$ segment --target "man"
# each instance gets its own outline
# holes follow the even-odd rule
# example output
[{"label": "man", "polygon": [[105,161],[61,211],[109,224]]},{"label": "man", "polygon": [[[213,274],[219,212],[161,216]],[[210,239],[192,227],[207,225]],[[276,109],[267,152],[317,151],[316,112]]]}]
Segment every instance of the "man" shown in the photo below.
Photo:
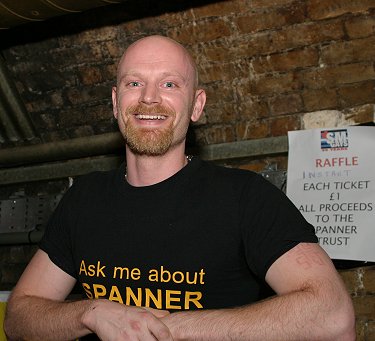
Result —
[{"label": "man", "polygon": [[[218,167],[185,155],[185,138],[190,120],[197,121],[202,113],[206,98],[205,92],[197,87],[197,71],[193,60],[182,46],[166,37],[150,36],[133,43],[127,50],[119,63],[116,86],[112,92],[114,113],[126,142],[126,165],[115,171],[94,173],[77,180],[64,197],[51,220],[39,250],[31,261],[10,297],[5,325],[9,340],[68,340],[94,334],[104,340],[355,340],[354,317],[351,301],[340,278],[329,258],[317,244],[313,230],[286,197],[260,176],[246,171]],[[89,300],[69,302],[64,301],[74,286],[78,280]],[[276,293],[274,297],[255,303],[259,298],[259,283],[264,279]]]}]

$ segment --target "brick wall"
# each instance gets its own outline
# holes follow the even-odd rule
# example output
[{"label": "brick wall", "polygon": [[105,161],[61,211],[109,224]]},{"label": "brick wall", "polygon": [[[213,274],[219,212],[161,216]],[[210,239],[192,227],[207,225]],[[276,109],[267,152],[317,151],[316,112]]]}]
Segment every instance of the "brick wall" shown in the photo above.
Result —
[{"label": "brick wall", "polygon": [[[201,145],[283,135],[289,130],[349,125],[374,121],[375,88],[375,9],[373,0],[272,0],[235,0],[215,3],[184,8],[173,1],[158,2],[158,6],[142,6],[129,4],[106,7],[74,16],[55,18],[50,21],[16,29],[10,34],[2,32],[2,54],[39,135],[38,139],[29,143],[48,142],[118,130],[111,114],[110,90],[115,80],[116,63],[124,48],[134,40],[148,34],[163,34],[178,40],[190,49],[198,62],[202,84],[209,94],[204,118],[194,126],[195,144]],[[358,341],[375,340],[375,266],[365,266],[340,271],[353,298],[356,310]],[[32,246],[0,246],[0,286],[3,291],[11,289],[36,248]],[[239,162],[236,166],[260,171],[270,163],[277,163],[281,169],[286,169],[286,157]]]},{"label": "brick wall", "polygon": [[136,19],[146,15],[142,6],[132,8],[130,3],[103,8],[74,16],[55,18],[50,21],[19,28],[3,38],[3,55],[42,141],[51,141],[102,133],[117,130],[111,111],[110,91],[115,79],[116,64],[125,47],[134,40],[148,34],[163,34],[178,40],[189,48],[198,62],[202,84],[208,92],[208,101],[204,117],[195,127],[195,143],[201,145],[283,135],[289,130],[310,128],[318,125],[327,126],[374,122],[375,52],[375,8],[373,0],[335,0],[265,1],[235,0],[214,3],[190,8],[181,8],[166,1],[157,8],[150,6],[146,18]]},{"label": "brick wall", "polygon": [[345,270],[341,270],[340,273],[352,297],[356,315],[356,319],[357,341],[371,341],[375,340],[375,266],[370,266],[366,267],[362,267]]}]

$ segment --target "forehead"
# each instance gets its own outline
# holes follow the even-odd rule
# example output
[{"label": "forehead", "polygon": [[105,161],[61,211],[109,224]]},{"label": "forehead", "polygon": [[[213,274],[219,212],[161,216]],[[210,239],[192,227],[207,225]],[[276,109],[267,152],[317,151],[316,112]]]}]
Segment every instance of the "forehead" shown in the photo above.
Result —
[{"label": "forehead", "polygon": [[176,43],[163,39],[153,38],[155,39],[147,39],[136,42],[128,48],[120,62],[119,67],[119,75],[120,77],[130,72],[135,72],[140,73],[144,71],[151,71],[158,72],[162,74],[170,73],[174,74],[178,74],[185,78],[189,79],[193,78],[194,70],[188,52],[183,47]]}]

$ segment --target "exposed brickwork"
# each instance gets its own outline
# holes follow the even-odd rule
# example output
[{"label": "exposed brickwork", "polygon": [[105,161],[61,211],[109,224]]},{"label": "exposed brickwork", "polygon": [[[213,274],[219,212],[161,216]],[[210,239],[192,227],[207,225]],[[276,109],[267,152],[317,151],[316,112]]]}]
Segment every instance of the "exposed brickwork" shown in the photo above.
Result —
[{"label": "exposed brickwork", "polygon": [[341,15],[349,13],[353,14],[358,13],[365,12],[370,9],[374,7],[373,0],[326,0],[323,2],[319,0],[311,0],[307,2],[309,8],[308,10],[310,17],[314,19],[324,19],[341,16]]},{"label": "exposed brickwork", "polygon": [[350,39],[351,38],[357,38],[366,37],[374,34],[375,32],[375,19],[372,15],[372,17],[363,18],[359,17],[355,17],[351,19],[348,20],[345,24],[346,31]]},{"label": "exposed brickwork", "polygon": [[222,18],[217,19],[216,18],[212,19],[207,19],[192,26],[186,26],[182,28],[179,27],[173,28],[167,31],[168,36],[180,42],[185,45],[194,44],[197,40],[204,43],[221,38],[225,37],[229,37],[233,32],[231,30],[230,23],[225,22]]},{"label": "exposed brickwork", "polygon": [[332,44],[328,46],[321,49],[321,63],[326,64],[339,64],[359,62],[368,61],[373,61],[375,54],[375,36],[370,36],[372,37],[363,38],[347,42],[340,42],[336,44]]},{"label": "exposed brickwork", "polygon": [[339,104],[341,108],[350,108],[359,105],[367,103],[371,103],[374,97],[375,87],[375,80],[367,81],[348,85],[343,87],[338,90]]},{"label": "exposed brickwork", "polygon": [[[103,133],[117,130],[116,123],[112,116],[111,87],[115,84],[116,64],[126,46],[140,37],[151,34],[167,35],[187,45],[197,61],[202,85],[207,90],[208,100],[204,117],[194,125],[195,144],[202,145],[286,135],[288,130],[316,128],[373,122],[375,109],[375,5],[373,0],[236,0],[211,3],[195,1],[192,8],[183,7],[177,2],[164,0],[152,7],[129,3],[101,8],[95,11],[57,18],[50,21],[15,30],[11,34],[1,31],[2,55],[41,140],[46,142]],[[373,266],[340,271],[353,298],[357,316],[357,341],[375,341],[375,269]],[[0,288],[5,291],[12,287],[32,254],[36,250],[35,246],[0,246]],[[260,171],[275,163],[281,169],[286,169],[287,157],[243,160],[231,166]]]},{"label": "exposed brickwork", "polygon": [[307,111],[315,111],[321,109],[336,108],[338,105],[338,99],[337,94],[335,89],[329,89],[322,88],[318,89],[307,89],[303,90],[302,95],[305,107]]},{"label": "exposed brickwork", "polygon": [[375,105],[364,105],[340,111],[336,110],[326,110],[311,112],[304,114],[301,121],[303,129],[313,129],[325,126],[328,127],[341,127],[351,125],[356,125],[362,122],[370,122],[373,120],[375,111]]},{"label": "exposed brickwork", "polygon": [[322,87],[329,87],[327,88],[339,87],[348,84],[353,84],[364,81],[370,80],[375,78],[375,72],[374,68],[371,64],[365,63],[356,63],[354,64],[347,64],[336,66],[329,66],[315,70],[309,70],[303,73],[302,76],[301,81],[305,87],[309,88],[318,89]]},{"label": "exposed brickwork", "polygon": [[[264,1],[235,0],[205,4],[186,9],[181,5],[164,2],[147,15],[141,7],[127,4],[97,9],[104,14],[95,26],[92,21],[95,11],[74,16],[57,18],[49,23],[40,23],[40,29],[18,29],[3,52],[6,63],[14,79],[23,101],[43,142],[116,130],[111,108],[110,90],[115,81],[116,64],[123,50],[134,40],[148,34],[166,34],[186,45],[197,60],[202,82],[209,95],[204,117],[196,126],[197,144],[218,143],[254,138],[258,136],[277,136],[283,131],[280,126],[302,129],[300,116],[307,113],[329,109],[341,111],[361,105],[374,103],[375,7],[372,0],[328,0],[323,2],[315,0],[292,0]],[[277,123],[274,118],[279,115],[288,115],[288,124]],[[262,112],[247,109],[248,103],[256,103]],[[259,129],[259,133],[247,133]]]},{"label": "exposed brickwork", "polygon": [[274,136],[281,136],[286,135],[288,131],[295,130],[297,130],[300,125],[299,121],[299,117],[291,116],[287,116],[283,117],[277,117],[271,120],[271,124],[270,128],[272,131]]},{"label": "exposed brickwork", "polygon": [[306,19],[305,14],[305,10],[304,6],[299,3],[293,3],[288,6],[282,7],[277,7],[271,8],[261,11],[254,11],[242,16],[237,19],[237,24],[240,32],[245,33],[254,33],[260,31],[280,28],[286,25],[290,25],[302,22]]},{"label": "exposed brickwork", "polygon": [[253,62],[252,65],[255,72],[260,73],[270,72],[277,71],[287,71],[302,68],[318,66],[319,58],[319,54],[317,49],[308,47],[302,49],[298,49],[281,53],[273,54],[269,56],[256,58]]},{"label": "exposed brickwork", "polygon": [[237,128],[237,136],[242,140],[261,138],[262,138],[266,137],[269,133],[269,125],[264,121],[266,120],[258,120],[255,125],[250,122],[239,122],[236,128]]},{"label": "exposed brickwork", "polygon": [[276,97],[270,99],[269,101],[270,109],[270,115],[275,116],[283,114],[287,114],[300,112],[302,110],[303,106],[302,100],[300,94],[294,93],[282,96],[274,96]]}]

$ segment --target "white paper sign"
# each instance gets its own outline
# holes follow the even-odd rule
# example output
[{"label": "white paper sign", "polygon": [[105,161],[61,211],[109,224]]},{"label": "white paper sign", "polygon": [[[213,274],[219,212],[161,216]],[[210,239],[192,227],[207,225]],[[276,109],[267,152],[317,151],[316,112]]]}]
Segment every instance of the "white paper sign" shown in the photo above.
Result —
[{"label": "white paper sign", "polygon": [[288,132],[289,146],[287,183],[287,195],[297,207],[307,220],[314,226],[320,244],[333,259],[375,261],[375,127],[360,126],[362,127],[329,128]]}]

